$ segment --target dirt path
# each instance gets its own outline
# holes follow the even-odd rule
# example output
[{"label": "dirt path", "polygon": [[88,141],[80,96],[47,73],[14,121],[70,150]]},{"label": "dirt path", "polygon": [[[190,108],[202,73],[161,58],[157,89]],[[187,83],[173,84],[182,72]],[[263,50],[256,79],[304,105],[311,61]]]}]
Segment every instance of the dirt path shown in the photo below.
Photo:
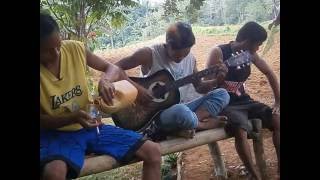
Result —
[{"label": "dirt path", "polygon": [[[184,152],[182,161],[183,165],[183,180],[214,180],[212,159],[209,155],[209,151],[208,146],[201,146]],[[273,96],[267,80],[263,74],[257,71],[256,67],[252,67],[252,74],[246,85],[248,93],[255,99],[270,105],[273,103]],[[217,44],[226,43],[232,40],[233,36],[196,36],[196,45],[192,48],[192,52],[197,59],[197,65],[199,70],[203,69],[210,49]],[[244,179],[239,176],[239,172],[235,167],[242,165],[242,164],[236,153],[234,146],[234,139],[227,139],[229,140],[220,141],[219,144],[225,160],[226,162],[226,166],[231,175],[230,179]],[[102,52],[98,52],[98,55],[110,60],[111,62],[115,62],[124,57],[133,53],[137,49],[146,45],[151,45],[151,44],[164,41],[164,36],[161,36],[153,40],[133,45],[127,47],[114,50],[110,50]],[[277,165],[275,151],[273,147],[271,133],[267,131],[264,131],[264,141],[268,172],[273,177],[275,176]],[[275,42],[273,46],[269,51],[264,58],[276,73],[279,79],[280,73],[280,38],[278,33],[275,37]],[[138,75],[138,68],[128,71],[128,74],[133,75]],[[93,72],[96,80],[99,78],[99,73]]]}]

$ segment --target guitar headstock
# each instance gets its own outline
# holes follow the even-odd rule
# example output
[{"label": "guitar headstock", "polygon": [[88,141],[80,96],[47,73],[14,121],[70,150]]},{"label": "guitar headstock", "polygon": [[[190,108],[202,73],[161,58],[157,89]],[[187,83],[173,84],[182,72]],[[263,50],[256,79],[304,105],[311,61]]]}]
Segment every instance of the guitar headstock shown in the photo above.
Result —
[{"label": "guitar headstock", "polygon": [[237,69],[240,69],[245,67],[246,66],[250,66],[251,62],[251,53],[250,55],[249,51],[244,51],[242,50],[239,52],[232,53],[232,56],[228,59],[224,61],[225,65],[228,67],[237,67]]}]

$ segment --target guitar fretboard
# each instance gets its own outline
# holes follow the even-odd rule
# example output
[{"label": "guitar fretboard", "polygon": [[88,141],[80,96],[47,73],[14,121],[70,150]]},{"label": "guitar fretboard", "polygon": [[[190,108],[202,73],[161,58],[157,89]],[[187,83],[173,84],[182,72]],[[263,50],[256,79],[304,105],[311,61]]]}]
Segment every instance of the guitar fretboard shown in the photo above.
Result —
[{"label": "guitar fretboard", "polygon": [[166,92],[170,91],[174,89],[176,89],[180,87],[193,82],[200,79],[201,78],[206,76],[217,72],[218,68],[217,66],[213,66],[213,67],[203,70],[191,75],[185,77],[177,80],[173,82],[169,83],[165,85]]}]

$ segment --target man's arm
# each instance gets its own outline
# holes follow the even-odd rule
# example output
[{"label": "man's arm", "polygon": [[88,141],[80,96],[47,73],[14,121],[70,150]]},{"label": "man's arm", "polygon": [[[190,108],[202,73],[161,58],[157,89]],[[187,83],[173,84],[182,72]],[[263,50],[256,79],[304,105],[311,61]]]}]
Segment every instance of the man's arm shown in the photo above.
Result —
[{"label": "man's arm", "polygon": [[[206,68],[209,68],[213,66],[219,66],[220,71],[216,74],[209,75],[204,78],[201,81],[193,83],[198,93],[206,93],[219,85],[224,81],[224,77],[226,76],[227,70],[226,66],[223,64],[222,57],[222,53],[220,48],[216,47],[214,48],[213,48],[206,63]],[[196,73],[198,71],[196,67],[194,69],[194,73]]]},{"label": "man's arm", "polygon": [[88,50],[86,50],[86,55],[87,65],[92,68],[99,71],[104,72],[102,75],[98,85],[99,94],[100,94],[107,105],[113,105],[112,99],[114,98],[115,91],[114,87],[112,83],[113,82],[121,80],[129,80],[128,76],[126,75],[124,71],[117,66],[104,60],[91,52]]},{"label": "man's arm", "polygon": [[147,68],[149,69],[152,65],[152,53],[150,48],[146,47],[145,47],[138,50],[131,55],[122,59],[114,64],[118,65],[117,66],[124,70],[126,70],[134,68],[140,65],[144,67],[142,68]]},{"label": "man's arm", "polygon": [[66,116],[58,116],[60,117],[46,115],[42,114],[40,114],[40,127],[44,129],[55,129],[68,125],[75,123],[74,119],[72,119],[70,115]]},{"label": "man's arm", "polygon": [[[148,48],[142,48],[136,52],[132,55],[123,59],[116,63],[116,65],[109,63],[95,55],[89,51],[87,51],[87,64],[91,67],[95,69],[100,71],[105,72],[101,78],[99,82],[99,92],[104,99],[104,100],[108,105],[112,105],[112,99],[114,96],[114,87],[111,82],[122,80],[126,80],[133,84],[139,91],[138,98],[142,102],[148,101],[152,99],[151,95],[148,94],[145,89],[138,84],[133,81],[128,77],[124,71],[125,70],[133,68],[137,66],[142,65],[148,64],[144,62],[152,61],[147,57],[152,58],[151,50]],[[105,87],[105,91],[101,90]]]},{"label": "man's arm", "polygon": [[[216,48],[213,48],[206,63],[206,68],[209,68],[213,66],[219,66],[219,70],[218,74],[215,75],[216,77],[218,85],[221,85],[223,83],[226,76],[228,72],[228,68],[226,66],[223,62],[223,55],[221,49],[218,47],[214,47]],[[214,75],[209,75],[208,78],[212,78]]]},{"label": "man's arm", "polygon": [[275,74],[265,61],[262,59],[256,54],[254,54],[253,57],[253,61],[252,61],[255,66],[266,76],[273,91],[274,96],[275,100],[275,108],[279,108],[280,106],[280,85]]},{"label": "man's arm", "polygon": [[120,68],[113,64],[106,61],[94,54],[88,50],[86,50],[86,55],[87,65],[92,68],[99,71],[104,72],[104,73],[101,78],[103,80],[105,80],[110,82],[114,82],[120,80],[122,79],[120,78],[126,78],[122,75],[126,74]]}]

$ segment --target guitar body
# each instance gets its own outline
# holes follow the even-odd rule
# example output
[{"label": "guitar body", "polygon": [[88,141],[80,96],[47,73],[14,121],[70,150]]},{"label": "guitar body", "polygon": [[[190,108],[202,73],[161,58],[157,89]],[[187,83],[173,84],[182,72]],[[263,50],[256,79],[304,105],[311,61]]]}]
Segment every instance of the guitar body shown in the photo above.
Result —
[{"label": "guitar body", "polygon": [[[138,131],[142,129],[148,125],[156,114],[162,110],[169,108],[171,106],[180,102],[180,93],[178,89],[174,89],[165,93],[165,94],[158,98],[154,98],[152,102],[148,105],[144,104],[138,104],[140,103],[133,104],[126,108],[121,110],[116,113],[112,114],[112,118],[115,124],[120,127],[126,129],[135,130],[133,131]],[[146,78],[131,77],[131,79],[148,90],[152,95],[156,91],[164,87],[164,85],[174,81],[174,79],[170,73],[166,70],[161,70]]]}]

